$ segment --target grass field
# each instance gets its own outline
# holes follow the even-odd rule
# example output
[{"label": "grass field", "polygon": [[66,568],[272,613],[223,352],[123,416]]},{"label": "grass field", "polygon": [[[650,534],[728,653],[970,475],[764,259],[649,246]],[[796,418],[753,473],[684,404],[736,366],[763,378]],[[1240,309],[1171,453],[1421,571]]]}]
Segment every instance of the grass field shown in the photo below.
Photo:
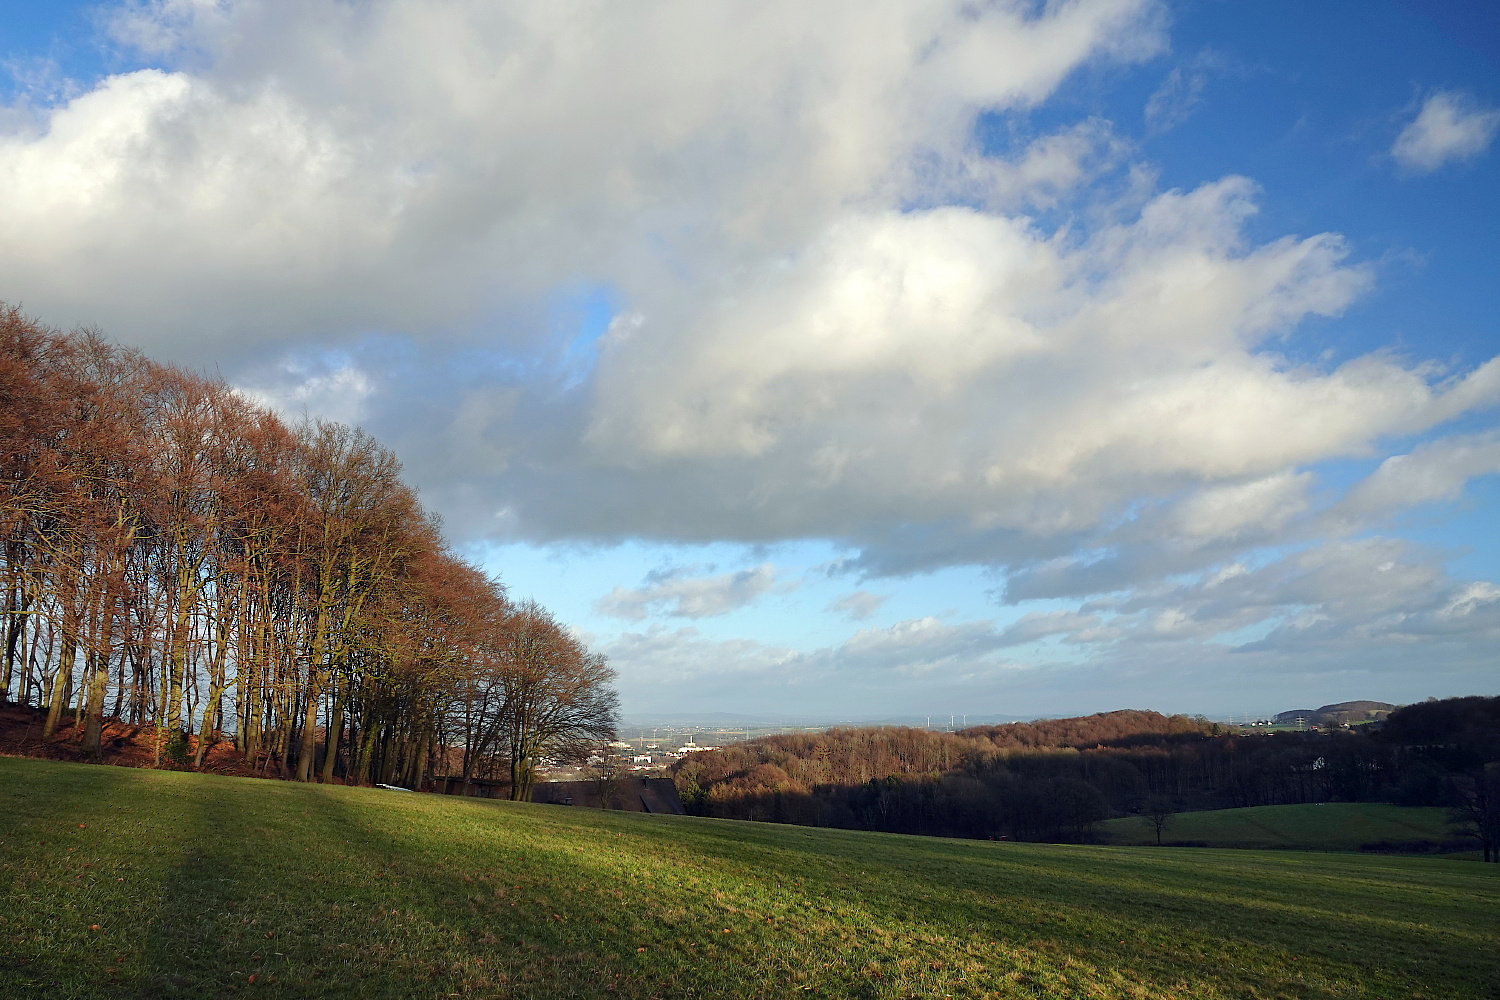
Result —
[{"label": "grass field", "polygon": [[[1446,811],[1439,808],[1410,808],[1378,803],[1329,803],[1323,804],[1268,806],[1176,814],[1161,835],[1164,843],[1181,842],[1228,848],[1281,848],[1353,851],[1372,843],[1399,844],[1425,841],[1437,844],[1454,840],[1456,835],[1448,828]],[[1101,841],[1117,844],[1155,844],[1155,833],[1139,818],[1131,817],[1106,821],[1097,827]]]},{"label": "grass field", "polygon": [[11,758],[0,761],[0,997],[747,997],[1346,998],[1492,998],[1500,994],[1500,867],[1412,857],[978,843],[516,804]]}]

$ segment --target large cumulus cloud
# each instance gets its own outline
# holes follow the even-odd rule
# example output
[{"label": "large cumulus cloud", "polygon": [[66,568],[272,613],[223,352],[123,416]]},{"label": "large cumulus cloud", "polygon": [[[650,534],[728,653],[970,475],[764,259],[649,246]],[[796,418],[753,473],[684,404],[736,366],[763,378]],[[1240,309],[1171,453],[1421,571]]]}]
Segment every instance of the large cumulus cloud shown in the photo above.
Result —
[{"label": "large cumulus cloud", "polygon": [[0,206],[9,222],[0,241],[6,294],[60,319],[106,320],[114,334],[202,358],[233,350],[247,335],[260,342],[379,328],[417,333],[492,332],[496,315],[511,315],[561,279],[616,281],[641,293],[685,269],[701,279],[772,248],[794,247],[849,202],[898,198],[922,155],[960,162],[977,110],[1032,105],[1088,57],[1142,55],[1160,44],[1148,0],[1087,0],[1050,5],[868,2],[722,4],[377,0],[363,5],[317,0],[155,0],[116,7],[110,32],[146,66],[112,76],[0,140]]},{"label": "large cumulus cloud", "polygon": [[[1348,651],[1358,634],[1395,644],[1416,633],[1478,644],[1490,636],[1488,584],[1451,581],[1434,557],[1361,535],[1412,505],[1458,496],[1468,478],[1497,470],[1493,432],[1413,443],[1500,401],[1500,360],[1447,364],[1388,352],[1326,357],[1303,338],[1307,319],[1339,316],[1379,278],[1335,233],[1248,236],[1259,196],[1253,180],[1232,175],[1162,192],[1127,135],[1094,116],[1036,132],[1024,117],[1085,64],[1140,61],[1166,49],[1165,16],[1153,0],[858,0],[721,3],[446,0],[152,0],[107,7],[108,40],[133,66],[54,102],[39,92],[7,112],[0,153],[0,297],[58,324],[88,323],[170,359],[215,366],[269,404],[359,420],[395,447],[456,536],[556,541],[829,539],[848,550],[844,570],[895,576],[963,562],[996,568],[1002,601],[1071,600],[1076,608],[1032,610],[1008,626],[927,616],[861,631],[822,653],[650,628],[611,639],[620,663],[747,663],[745,675],[953,678],[1010,677],[1012,651],[1046,645],[1067,663],[1090,652],[1123,664],[1170,636],[1197,645],[1234,632],[1241,662],[1269,662],[1295,642]],[[769,569],[665,579],[599,597],[616,617],[716,617],[771,591]],[[1379,622],[1336,597],[1338,565],[1377,580],[1388,562],[1410,586]],[[1345,497],[1330,496],[1315,470],[1337,457],[1386,462]],[[1430,105],[1408,145],[1433,163],[1461,154]],[[981,121],[1011,123],[1012,145],[981,142]],[[868,595],[835,606],[858,618],[881,607]]]}]

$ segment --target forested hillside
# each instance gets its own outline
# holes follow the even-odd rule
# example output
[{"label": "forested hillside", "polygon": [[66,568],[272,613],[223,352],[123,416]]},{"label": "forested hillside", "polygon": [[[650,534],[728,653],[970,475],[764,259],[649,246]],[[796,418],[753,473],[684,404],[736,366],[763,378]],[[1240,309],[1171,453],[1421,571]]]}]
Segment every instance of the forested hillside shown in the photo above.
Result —
[{"label": "forested hillside", "polygon": [[502,585],[453,554],[407,484],[394,455],[358,429],[321,420],[289,426],[223,382],[160,364],[89,334],[61,335],[0,307],[0,578],[4,649],[0,669],[0,700],[43,708],[42,738],[53,738],[65,721],[84,752],[99,755],[106,719],[128,723],[152,742],[154,761],[194,766],[226,732],[245,761],[264,772],[299,778],[420,785],[436,770],[508,774],[516,797],[525,797],[538,761],[574,757],[613,735],[616,700],[610,668],[538,604],[510,602]]},{"label": "forested hillside", "polygon": [[1453,807],[1468,831],[1500,849],[1500,698],[1466,698],[1409,706],[1392,714],[1383,732],[1239,734],[1200,720],[1141,712],[1116,712],[1082,718],[972,729],[953,734],[901,728],[839,729],[816,735],[776,736],[689,757],[674,767],[679,791],[688,810],[723,817],[945,836],[1047,840],[1087,840],[1094,822],[1149,809],[1177,811],[1338,801]]},{"label": "forested hillside", "polygon": [[1123,742],[1157,742],[1159,737],[1179,735],[1216,735],[1221,727],[1204,719],[1179,715],[1165,716],[1153,711],[1118,710],[1079,718],[1049,719],[965,729],[963,735],[981,736],[996,748],[1007,749],[1072,747],[1081,749],[1104,744],[1114,745]]}]

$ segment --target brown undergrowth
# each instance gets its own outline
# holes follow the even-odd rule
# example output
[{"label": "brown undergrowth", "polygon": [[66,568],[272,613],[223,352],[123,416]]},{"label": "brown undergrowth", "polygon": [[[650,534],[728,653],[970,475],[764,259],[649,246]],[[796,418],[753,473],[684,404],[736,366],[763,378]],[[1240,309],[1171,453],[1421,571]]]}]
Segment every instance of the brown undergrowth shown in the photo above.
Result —
[{"label": "brown undergrowth", "polygon": [[[218,737],[206,752],[202,766],[195,768],[190,764],[198,749],[198,736],[187,736],[184,761],[172,760],[166,750],[167,733],[154,727],[132,724],[115,719],[104,719],[100,754],[92,755],[81,746],[82,731],[72,716],[62,716],[58,730],[49,738],[43,739],[46,711],[22,705],[0,704],[0,756],[24,757],[71,762],[96,763],[128,767],[182,770],[245,777],[282,778],[275,763],[262,757],[252,767],[229,738]],[[163,743],[162,753],[153,745],[158,739]]]}]

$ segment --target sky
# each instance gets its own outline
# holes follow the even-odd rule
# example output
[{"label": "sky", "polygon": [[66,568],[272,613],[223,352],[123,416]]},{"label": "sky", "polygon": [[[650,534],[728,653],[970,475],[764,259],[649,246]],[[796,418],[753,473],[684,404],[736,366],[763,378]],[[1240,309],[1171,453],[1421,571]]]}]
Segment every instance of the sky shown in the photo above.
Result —
[{"label": "sky", "polygon": [[823,720],[1070,715],[1128,707],[1239,718],[1360,697],[1395,702],[1500,691],[1500,150],[1500,7],[1477,0],[915,2],[911,0],[602,3],[579,0],[140,0],[6,4],[0,26],[0,299],[57,328],[91,327],[163,360],[213,372],[282,414],[357,422],[395,450],[457,550],[555,612],[615,665],[626,716],[734,714]]}]

